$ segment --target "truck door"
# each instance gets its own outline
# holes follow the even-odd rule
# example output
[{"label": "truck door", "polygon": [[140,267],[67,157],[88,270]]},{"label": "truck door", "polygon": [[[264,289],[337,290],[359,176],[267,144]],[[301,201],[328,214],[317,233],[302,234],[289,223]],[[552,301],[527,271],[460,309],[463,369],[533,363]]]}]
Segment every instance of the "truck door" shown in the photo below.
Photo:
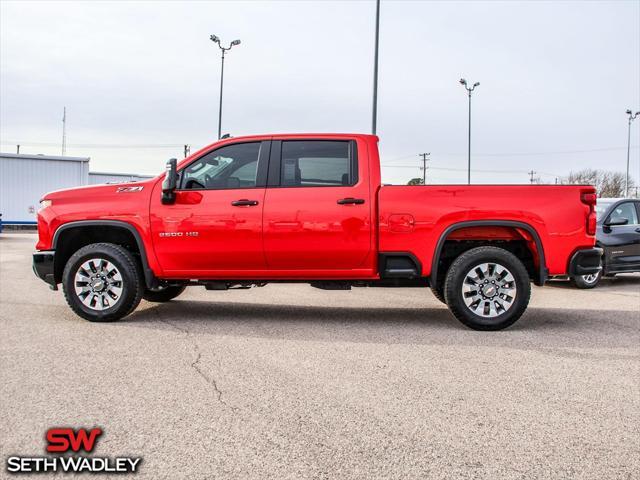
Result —
[{"label": "truck door", "polygon": [[[374,211],[370,190],[366,146],[352,140],[296,140],[272,141],[268,186],[265,196],[264,219],[264,243],[267,265],[270,270],[314,270],[319,276],[323,276],[321,272],[364,269],[371,275],[375,266],[375,257],[372,253],[372,218]],[[358,161],[359,148],[362,161]]]},{"label": "truck door", "polygon": [[180,170],[179,186],[174,204],[162,205],[159,191],[154,192],[151,204],[151,224],[155,253],[165,274],[180,276],[204,275],[223,276],[228,272],[265,270],[265,262],[262,241],[262,218],[270,141],[258,141],[226,145],[207,153]]},{"label": "truck door", "polygon": [[[605,249],[605,261],[607,265],[607,270],[614,271],[635,270],[640,267],[640,227],[638,207],[640,202],[628,201],[616,205],[609,214],[603,225],[602,232],[602,239],[598,239]],[[625,225],[612,225],[608,226],[606,222],[615,217],[628,219],[628,221]]]}]

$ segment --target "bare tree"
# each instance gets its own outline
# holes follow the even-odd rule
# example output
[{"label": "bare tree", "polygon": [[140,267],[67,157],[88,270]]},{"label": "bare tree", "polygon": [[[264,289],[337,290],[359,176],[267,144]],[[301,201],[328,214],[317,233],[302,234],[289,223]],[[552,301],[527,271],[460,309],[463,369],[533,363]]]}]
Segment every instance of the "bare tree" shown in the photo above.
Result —
[{"label": "bare tree", "polygon": [[[567,178],[563,179],[562,183],[574,184],[591,185],[595,186],[599,197],[611,198],[615,198],[624,196],[625,180],[625,174],[620,172],[613,172],[595,169],[585,169],[577,172],[571,172]],[[629,178],[629,186],[630,192],[634,185],[633,179]]]}]

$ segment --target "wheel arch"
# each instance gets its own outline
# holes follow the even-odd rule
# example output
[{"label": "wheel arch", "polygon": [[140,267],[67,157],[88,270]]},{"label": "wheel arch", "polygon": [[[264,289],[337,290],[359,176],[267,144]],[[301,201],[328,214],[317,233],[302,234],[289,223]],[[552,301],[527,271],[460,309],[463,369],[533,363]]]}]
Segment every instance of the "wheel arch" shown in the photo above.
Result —
[{"label": "wheel arch", "polygon": [[[52,242],[52,249],[56,251],[54,267],[54,276],[57,282],[61,281],[62,273],[67,260],[79,248],[90,243],[109,242],[119,244],[129,248],[139,260],[147,287],[153,287],[158,283],[154,273],[148,262],[147,252],[141,235],[135,226],[125,221],[111,220],[85,220],[66,223],[57,228],[54,234]],[[99,232],[100,238],[95,237]],[[68,243],[64,240],[73,240]],[[82,234],[82,239],[77,238]]]},{"label": "wheel arch", "polygon": [[461,229],[473,227],[504,227],[517,229],[521,229],[530,234],[536,247],[538,259],[538,265],[534,275],[533,280],[536,285],[543,285],[548,277],[548,270],[546,266],[544,247],[539,234],[534,227],[527,223],[518,221],[504,220],[479,220],[477,221],[467,221],[455,223],[448,226],[442,233],[439,238],[433,255],[430,276],[432,284],[436,284],[440,275],[439,268],[440,259],[448,237],[454,232]]}]

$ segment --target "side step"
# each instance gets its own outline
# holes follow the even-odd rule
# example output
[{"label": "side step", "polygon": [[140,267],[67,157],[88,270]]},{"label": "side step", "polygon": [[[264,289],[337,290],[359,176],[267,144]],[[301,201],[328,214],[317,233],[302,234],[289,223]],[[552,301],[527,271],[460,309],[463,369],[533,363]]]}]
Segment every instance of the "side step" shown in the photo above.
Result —
[{"label": "side step", "polygon": [[415,279],[420,277],[421,273],[421,267],[419,262],[411,253],[405,252],[391,252],[387,253],[379,253],[379,269],[382,279]]}]

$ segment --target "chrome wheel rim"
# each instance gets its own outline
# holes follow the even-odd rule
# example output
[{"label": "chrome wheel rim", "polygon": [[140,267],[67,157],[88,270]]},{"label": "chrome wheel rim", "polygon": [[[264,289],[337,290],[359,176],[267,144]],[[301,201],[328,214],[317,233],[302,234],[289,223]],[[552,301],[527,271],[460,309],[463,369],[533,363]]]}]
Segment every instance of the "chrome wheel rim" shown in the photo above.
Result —
[{"label": "chrome wheel rim", "polygon": [[590,283],[588,284],[594,283],[597,279],[598,274],[586,274],[588,275],[583,275],[582,278],[585,283]]},{"label": "chrome wheel rim", "polygon": [[123,283],[121,274],[116,266],[111,262],[102,258],[92,258],[82,263],[75,273],[74,281],[75,293],[82,303],[91,310],[100,311],[113,307],[120,301],[122,295]]},{"label": "chrome wheel rim", "polygon": [[513,306],[517,293],[515,279],[511,272],[504,266],[493,262],[487,262],[475,266],[469,270],[464,279],[461,291],[465,305],[475,314],[481,317],[490,318],[496,317],[505,313]]}]

